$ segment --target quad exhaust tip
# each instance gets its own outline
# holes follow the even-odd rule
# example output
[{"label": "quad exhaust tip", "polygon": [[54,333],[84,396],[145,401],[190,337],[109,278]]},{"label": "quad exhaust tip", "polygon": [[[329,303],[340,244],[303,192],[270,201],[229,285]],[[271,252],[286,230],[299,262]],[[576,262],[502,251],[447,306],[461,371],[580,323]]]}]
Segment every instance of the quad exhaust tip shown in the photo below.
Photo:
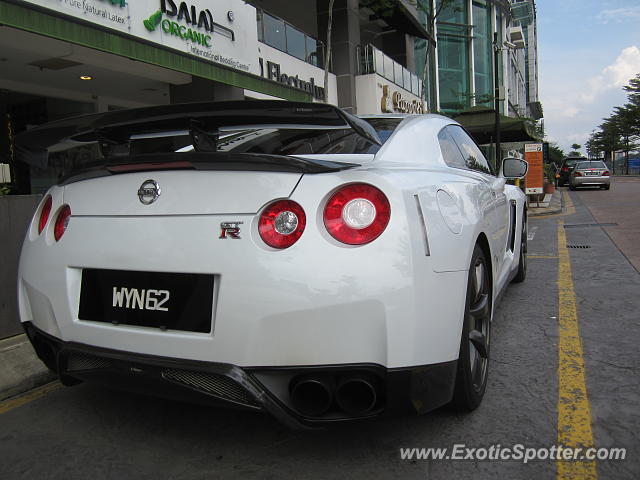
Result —
[{"label": "quad exhaust tip", "polygon": [[294,408],[303,415],[309,417],[320,417],[332,409],[354,416],[363,415],[373,410],[378,402],[378,383],[373,375],[367,374],[351,374],[336,378],[326,375],[308,375],[294,378],[290,385],[290,397]]},{"label": "quad exhaust tip", "polygon": [[328,411],[333,402],[333,392],[335,388],[335,383],[331,377],[315,376],[306,376],[293,380],[290,394],[293,405],[295,409],[304,415],[312,417],[320,416]]},{"label": "quad exhaust tip", "polygon": [[372,410],[376,404],[377,396],[374,379],[370,376],[360,376],[351,376],[342,378],[338,384],[336,392],[336,401],[340,409],[346,413],[354,415],[359,415],[364,414]]}]

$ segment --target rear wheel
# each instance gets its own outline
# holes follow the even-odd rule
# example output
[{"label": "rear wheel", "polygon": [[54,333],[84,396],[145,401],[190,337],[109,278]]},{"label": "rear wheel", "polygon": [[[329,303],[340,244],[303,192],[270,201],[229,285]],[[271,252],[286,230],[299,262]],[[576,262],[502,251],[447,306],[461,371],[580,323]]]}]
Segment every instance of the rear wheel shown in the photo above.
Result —
[{"label": "rear wheel", "polygon": [[482,249],[476,243],[469,270],[465,311],[457,370],[456,381],[452,403],[455,408],[461,411],[472,411],[480,405],[486,388],[489,356],[492,300],[489,276],[489,267]]},{"label": "rear wheel", "polygon": [[609,190],[610,189],[610,185],[604,185],[604,187],[602,187],[606,190]]},{"label": "rear wheel", "polygon": [[576,187],[570,183],[569,186],[569,190],[574,191],[576,190]]},{"label": "rear wheel", "polygon": [[526,277],[527,267],[527,258],[526,256],[528,239],[527,228],[527,221],[526,210],[523,214],[521,234],[520,250],[519,259],[518,270],[515,277],[513,279],[513,283],[520,283],[524,281]]}]

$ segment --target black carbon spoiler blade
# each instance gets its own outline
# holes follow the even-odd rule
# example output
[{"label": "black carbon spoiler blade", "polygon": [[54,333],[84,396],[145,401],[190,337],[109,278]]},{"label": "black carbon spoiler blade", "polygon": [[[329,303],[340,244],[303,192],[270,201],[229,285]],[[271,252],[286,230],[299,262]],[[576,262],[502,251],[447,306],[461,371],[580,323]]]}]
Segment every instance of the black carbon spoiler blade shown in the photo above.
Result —
[{"label": "black carbon spoiler blade", "polygon": [[125,141],[133,136],[155,132],[178,131],[191,131],[196,124],[199,129],[215,131],[223,127],[243,126],[248,124],[266,126],[273,125],[310,128],[351,128],[359,135],[378,145],[382,144],[374,128],[368,123],[332,105],[315,103],[293,102],[271,100],[218,102],[178,104],[123,110],[69,118],[53,122],[31,129],[16,136],[16,151],[18,160],[41,167],[46,167],[49,147],[68,141],[87,142],[102,141],[115,143]]},{"label": "black carbon spoiler blade", "polygon": [[247,171],[282,172],[307,174],[335,172],[361,166],[359,164],[336,162],[318,159],[303,158],[292,156],[259,154],[253,153],[223,153],[189,152],[187,153],[174,153],[148,154],[123,157],[100,166],[76,171],[70,175],[60,180],[59,185],[67,185],[78,181],[126,173],[163,170],[182,170]]}]

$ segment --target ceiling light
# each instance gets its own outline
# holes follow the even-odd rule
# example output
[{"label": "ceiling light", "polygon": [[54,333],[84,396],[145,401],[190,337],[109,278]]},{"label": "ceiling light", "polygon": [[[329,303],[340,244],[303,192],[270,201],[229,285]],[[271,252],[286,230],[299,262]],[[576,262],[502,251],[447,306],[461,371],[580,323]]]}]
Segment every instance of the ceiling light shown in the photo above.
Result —
[{"label": "ceiling light", "polygon": [[93,78],[92,76],[88,75],[81,75],[79,78],[82,80],[92,80]]}]

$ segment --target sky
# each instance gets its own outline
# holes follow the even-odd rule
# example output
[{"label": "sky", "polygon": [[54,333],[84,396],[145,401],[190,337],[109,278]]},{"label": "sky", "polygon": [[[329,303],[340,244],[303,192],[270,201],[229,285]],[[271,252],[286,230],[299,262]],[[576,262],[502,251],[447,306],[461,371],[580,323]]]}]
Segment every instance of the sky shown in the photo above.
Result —
[{"label": "sky", "polygon": [[640,0],[536,0],[538,32],[538,54],[540,101],[543,107],[547,140],[556,142],[567,154],[574,142],[583,145],[581,152],[587,154],[584,145],[592,131],[596,129],[603,119],[611,114],[615,106],[622,106],[626,101],[626,93],[621,88],[640,71]]}]

